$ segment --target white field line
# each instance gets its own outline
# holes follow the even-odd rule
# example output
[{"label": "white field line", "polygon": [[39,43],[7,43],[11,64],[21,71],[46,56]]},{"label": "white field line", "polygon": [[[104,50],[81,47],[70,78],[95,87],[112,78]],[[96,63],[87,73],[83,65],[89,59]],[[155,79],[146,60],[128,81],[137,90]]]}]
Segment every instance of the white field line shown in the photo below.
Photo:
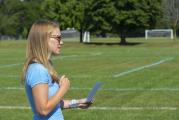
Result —
[{"label": "white field line", "polygon": [[24,90],[24,87],[0,87],[0,90]]},{"label": "white field line", "polygon": [[146,68],[147,68],[161,64],[165,62],[170,61],[174,59],[174,57],[172,57],[162,60],[159,61],[154,63],[143,66],[132,69],[127,71],[116,74],[112,77],[116,77],[114,78],[119,77],[120,77],[134,72],[142,70]]},{"label": "white field line", "polygon": [[[91,78],[94,76],[90,75],[71,75],[67,77],[71,78],[69,79],[83,78]],[[20,78],[21,77],[20,73],[19,75],[10,75],[0,74],[0,78]],[[102,76],[98,76],[98,78],[110,78],[110,75],[104,75]]]},{"label": "white field line", "polygon": [[[12,67],[24,64],[22,63],[18,63],[14,64],[2,65],[1,64],[0,68],[2,68]],[[69,56],[63,56],[52,58],[54,60],[66,58],[77,57],[77,55],[71,55]]]},{"label": "white field line", "polygon": [[[173,110],[171,111],[179,109],[176,107],[91,107],[87,109],[90,110],[120,110],[124,111],[135,110],[133,111],[140,110]],[[32,109],[28,106],[0,106],[0,109],[16,109],[25,110],[29,110]]]},{"label": "white field line", "polygon": [[10,75],[0,74],[0,77],[11,78],[19,78],[21,76],[19,75]]},{"label": "white field line", "polygon": [[123,111],[136,110],[134,111],[139,110],[176,110],[179,108],[175,107],[91,107],[88,109],[95,110],[121,110]]},{"label": "white field line", "polygon": [[0,109],[21,109],[23,110],[28,109],[32,109],[28,106],[0,106]]},{"label": "white field line", "polygon": [[[120,88],[122,89],[116,88],[110,88],[106,89],[101,89],[98,91],[107,91],[122,92],[134,92],[132,91],[137,92],[135,91],[153,92],[167,91],[171,92],[173,91],[176,92],[174,91],[178,92],[179,90],[179,88],[153,88],[149,89],[141,88]],[[0,87],[0,90],[24,90],[24,87]],[[73,87],[69,89],[73,90],[90,90],[93,88],[86,88]]]},{"label": "white field line", "polygon": [[[88,75],[84,74],[86,75],[70,75],[70,78],[87,78],[92,77],[92,75]],[[17,78],[18,76],[18,78],[22,76],[18,75],[10,75],[0,74],[0,77],[6,77]],[[102,77],[104,77],[103,75]],[[108,77],[107,75],[106,77]]]},{"label": "white field line", "polygon": [[89,55],[76,55],[62,56],[52,58],[52,60],[62,59],[67,58],[74,58],[88,56],[98,56],[102,54],[103,53],[93,53],[92,55],[92,53]]},{"label": "white field line", "polygon": [[101,55],[103,54],[101,52],[97,52],[95,53],[91,53],[92,56],[96,56]]},{"label": "white field line", "polygon": [[[127,91],[125,92],[130,91],[130,92],[133,91],[147,91],[152,92],[153,90],[153,92],[157,91],[155,92],[160,91],[179,91],[179,88],[153,88],[149,89],[141,88],[120,88],[122,89],[118,88],[109,88],[107,89],[101,89],[98,91],[113,91],[120,92],[125,91],[123,92]],[[93,88],[79,88],[73,87],[70,89],[75,90],[90,90]]]},{"label": "white field line", "polygon": [[[52,60],[56,60],[60,59],[69,58],[80,57],[80,55],[69,55],[67,56],[61,56],[52,58]],[[14,66],[22,65],[24,63],[18,63],[14,64],[2,65],[0,65],[0,68],[15,67]],[[95,54],[91,54],[88,56],[97,56],[103,54],[101,53],[97,53]]]},{"label": "white field line", "polygon": [[[92,75],[88,75],[84,74],[86,75],[70,75],[69,78],[88,78],[92,77]],[[0,78],[4,78],[2,77],[9,78],[20,78],[21,77],[20,73],[19,75],[10,75],[0,74]],[[107,77],[106,78],[111,77],[108,75],[104,76],[105,75],[99,77],[105,78],[103,77]]]},{"label": "white field line", "polygon": [[2,68],[12,67],[24,64],[22,63],[18,63],[14,64],[10,64],[6,65],[1,65],[0,68]]},{"label": "white field line", "polygon": [[[12,67],[24,64],[22,63],[18,63],[14,64],[2,65],[1,64],[0,68],[2,68]],[[69,56],[63,56],[52,58],[54,60],[66,58],[77,57],[77,55],[71,55]]]},{"label": "white field line", "polygon": [[68,55],[70,56],[65,56],[53,57],[52,60],[55,60],[67,58],[71,58],[78,57],[78,55]]}]

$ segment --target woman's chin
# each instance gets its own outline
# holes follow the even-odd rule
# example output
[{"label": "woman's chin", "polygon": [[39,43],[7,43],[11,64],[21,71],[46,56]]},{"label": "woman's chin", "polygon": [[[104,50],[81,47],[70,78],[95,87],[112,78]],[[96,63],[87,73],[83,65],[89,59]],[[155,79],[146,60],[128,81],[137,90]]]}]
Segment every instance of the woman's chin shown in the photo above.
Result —
[{"label": "woman's chin", "polygon": [[59,55],[60,53],[60,51],[56,52],[53,52],[53,55]]}]

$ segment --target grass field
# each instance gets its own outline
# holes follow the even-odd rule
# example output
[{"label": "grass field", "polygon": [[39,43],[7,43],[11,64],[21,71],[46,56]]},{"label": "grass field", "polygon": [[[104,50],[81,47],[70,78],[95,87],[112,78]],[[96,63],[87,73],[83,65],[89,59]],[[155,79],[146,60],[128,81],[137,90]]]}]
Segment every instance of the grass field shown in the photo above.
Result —
[{"label": "grass field", "polygon": [[[179,120],[179,64],[178,65],[179,57],[179,40],[171,41],[173,40],[145,40],[141,38],[129,39],[127,40],[131,43],[133,42],[141,44],[121,46],[115,43],[118,40],[115,38],[108,39],[95,39],[94,41],[101,42],[98,44],[81,44],[74,42],[65,42],[60,56],[57,56],[53,58],[54,65],[59,74],[64,74],[69,77],[71,84],[71,89],[65,96],[66,99],[77,98],[82,98],[86,96],[90,89],[96,81],[100,81],[104,84],[95,97],[95,101],[91,108],[87,110],[81,110],[77,109],[69,110],[64,110],[63,113],[66,120]],[[0,120],[32,120],[32,114],[28,104],[23,86],[20,82],[21,71],[25,56],[25,51],[26,41],[22,41],[0,41],[0,116]],[[114,43],[114,44],[103,44],[102,41]]]}]

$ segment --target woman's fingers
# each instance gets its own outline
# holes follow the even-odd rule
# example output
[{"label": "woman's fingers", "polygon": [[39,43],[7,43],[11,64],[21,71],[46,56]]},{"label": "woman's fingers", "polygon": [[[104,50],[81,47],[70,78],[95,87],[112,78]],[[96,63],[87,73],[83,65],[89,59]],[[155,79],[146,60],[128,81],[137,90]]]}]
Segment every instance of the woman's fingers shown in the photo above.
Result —
[{"label": "woman's fingers", "polygon": [[86,109],[90,107],[92,103],[84,103],[82,104],[78,104],[78,107],[82,109]]},{"label": "woman's fingers", "polygon": [[62,75],[59,82],[60,89],[64,89],[62,90],[67,91],[70,87],[70,82],[68,78],[64,75]]}]

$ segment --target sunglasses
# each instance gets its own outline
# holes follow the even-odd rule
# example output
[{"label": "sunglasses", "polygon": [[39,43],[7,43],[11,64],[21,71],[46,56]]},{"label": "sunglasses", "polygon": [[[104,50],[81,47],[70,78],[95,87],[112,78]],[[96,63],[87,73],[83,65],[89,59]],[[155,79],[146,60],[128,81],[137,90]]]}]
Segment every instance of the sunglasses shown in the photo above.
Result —
[{"label": "sunglasses", "polygon": [[60,34],[60,36],[58,35],[53,35],[49,37],[52,38],[53,38],[59,41],[60,42],[62,38]]}]

